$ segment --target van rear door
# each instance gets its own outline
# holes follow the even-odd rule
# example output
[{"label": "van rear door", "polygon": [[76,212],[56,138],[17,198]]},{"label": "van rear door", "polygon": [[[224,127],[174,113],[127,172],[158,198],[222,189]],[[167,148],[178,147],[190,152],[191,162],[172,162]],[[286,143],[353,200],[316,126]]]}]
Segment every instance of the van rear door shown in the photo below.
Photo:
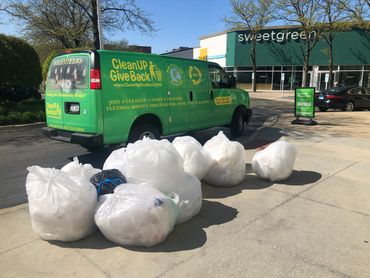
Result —
[{"label": "van rear door", "polygon": [[91,58],[90,53],[74,53],[67,55],[59,56],[52,61],[48,75],[46,91],[46,105],[47,123],[49,127],[75,132],[88,133],[95,133],[102,132],[101,90],[90,90],[90,66]]}]

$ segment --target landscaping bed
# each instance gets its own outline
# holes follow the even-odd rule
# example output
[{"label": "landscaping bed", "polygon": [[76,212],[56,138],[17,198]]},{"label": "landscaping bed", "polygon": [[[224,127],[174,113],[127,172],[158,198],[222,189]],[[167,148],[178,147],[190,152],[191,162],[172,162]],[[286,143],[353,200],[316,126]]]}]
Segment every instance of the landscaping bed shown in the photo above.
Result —
[{"label": "landscaping bed", "polygon": [[3,125],[26,124],[28,123],[41,122],[45,121],[45,105],[44,100],[32,99],[28,99],[30,100],[25,100],[17,103],[5,101],[0,103],[0,126]]}]

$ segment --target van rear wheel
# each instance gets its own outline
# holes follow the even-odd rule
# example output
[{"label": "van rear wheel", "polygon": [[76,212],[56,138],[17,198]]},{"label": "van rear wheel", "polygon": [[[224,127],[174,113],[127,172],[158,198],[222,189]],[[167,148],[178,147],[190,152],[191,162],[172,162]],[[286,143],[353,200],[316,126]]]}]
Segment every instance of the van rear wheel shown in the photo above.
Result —
[{"label": "van rear wheel", "polygon": [[161,137],[160,131],[159,131],[158,127],[153,124],[149,123],[141,122],[137,122],[132,128],[129,135],[128,143],[133,143],[137,141],[137,140],[141,140],[145,137],[147,137],[151,139],[158,139],[158,141]]},{"label": "van rear wheel", "polygon": [[239,137],[243,134],[245,123],[243,110],[239,109],[234,112],[230,126],[230,131],[232,136],[235,137]]}]

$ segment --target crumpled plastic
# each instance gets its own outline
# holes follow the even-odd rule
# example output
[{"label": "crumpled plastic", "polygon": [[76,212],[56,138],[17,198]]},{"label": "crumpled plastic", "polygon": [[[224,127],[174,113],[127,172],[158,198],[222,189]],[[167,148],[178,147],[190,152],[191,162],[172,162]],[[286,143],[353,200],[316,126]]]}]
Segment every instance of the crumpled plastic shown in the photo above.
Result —
[{"label": "crumpled plastic", "polygon": [[126,184],[116,187],[114,193],[102,196],[95,214],[95,221],[97,226],[107,239],[120,245],[124,245],[143,246],[148,247],[156,245],[164,241],[172,230],[176,222],[178,215],[178,199],[176,195],[172,198],[167,196],[153,188],[132,184]]},{"label": "crumpled plastic", "polygon": [[97,195],[95,187],[91,184],[86,176],[74,176],[60,170],[52,168],[44,168],[37,166],[32,166],[27,168],[29,172],[26,182],[26,188],[28,197],[29,209],[33,229],[43,240],[74,241],[85,237],[92,233],[96,228],[94,221],[94,215],[97,203]]},{"label": "crumpled plastic", "polygon": [[208,152],[213,160],[212,165],[204,178],[206,182],[212,185],[219,186],[233,186],[238,184],[242,182],[245,177],[245,157],[244,148],[239,142],[231,141],[220,131],[217,136],[215,136],[206,142],[204,146],[204,150]]},{"label": "crumpled plastic", "polygon": [[184,160],[184,170],[189,173],[196,177],[200,180],[205,176],[212,164],[212,160],[209,154],[205,151],[204,151],[202,146],[197,140],[190,136],[184,136],[180,137],[176,137],[172,143],[173,145]]},{"label": "crumpled plastic", "polygon": [[252,171],[259,177],[261,178],[270,180],[272,182],[284,180],[290,177],[293,170],[294,165],[297,152],[295,146],[291,143],[284,141],[276,141],[268,146],[263,150],[256,153],[253,158],[251,163],[252,167]]}]

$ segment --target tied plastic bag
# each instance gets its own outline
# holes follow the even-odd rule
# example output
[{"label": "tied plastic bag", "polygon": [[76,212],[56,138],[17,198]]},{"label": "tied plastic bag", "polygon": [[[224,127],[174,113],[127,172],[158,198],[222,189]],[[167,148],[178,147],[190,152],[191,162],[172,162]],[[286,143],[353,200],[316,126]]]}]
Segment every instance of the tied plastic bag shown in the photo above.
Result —
[{"label": "tied plastic bag", "polygon": [[184,170],[189,173],[196,177],[200,180],[205,176],[211,166],[212,161],[210,155],[204,151],[202,146],[197,140],[190,136],[184,136],[182,137],[176,137],[172,143],[173,145],[184,160]]},{"label": "tied plastic bag", "polygon": [[72,162],[71,162],[67,164],[63,167],[62,166],[61,171],[68,173],[71,176],[76,176],[83,177],[87,179],[89,179],[95,174],[101,171],[99,170],[101,169],[92,168],[94,167],[90,164],[85,164],[79,163],[78,157],[74,157]]},{"label": "tied plastic bag", "polygon": [[122,157],[122,168],[117,168],[123,173],[126,178],[128,183],[139,184],[147,184],[167,195],[174,192],[178,179],[184,175],[183,162],[182,158],[173,146],[168,140],[152,140],[148,138],[145,138],[128,145],[125,153]]},{"label": "tied plastic bag", "polygon": [[30,215],[33,229],[42,239],[47,240],[72,241],[81,239],[90,234],[95,230],[94,217],[97,201],[97,195],[95,187],[86,179],[80,178],[77,182],[73,180],[75,176],[71,176],[65,172],[60,170],[48,168],[42,168],[38,166],[27,167],[29,172],[26,182],[26,187],[28,198]]},{"label": "tied plastic bag", "polygon": [[244,148],[239,142],[231,141],[220,131],[217,136],[215,136],[205,143],[204,150],[208,152],[213,160],[213,163],[209,170],[204,179],[207,183],[217,186],[231,186],[236,185],[243,181],[245,174],[245,159]]},{"label": "tied plastic bag", "polygon": [[103,166],[103,170],[113,169],[117,169],[121,171],[122,172],[124,160],[123,159],[124,155],[125,157],[126,148],[119,148],[121,149],[114,150],[108,157],[105,162]]},{"label": "tied plastic bag", "polygon": [[180,224],[189,220],[197,214],[198,214],[202,207],[202,193],[201,184],[198,178],[189,174],[185,174],[182,179],[180,179],[176,189],[176,190],[173,192],[179,196],[179,216],[177,219],[176,224]]},{"label": "tied plastic bag", "polygon": [[113,193],[115,188],[119,185],[125,183],[126,183],[126,179],[118,169],[112,169],[108,170],[104,170],[100,172],[97,173],[90,178],[90,182],[95,186],[97,190],[97,194],[100,196],[101,195]]},{"label": "tied plastic bag", "polygon": [[284,180],[291,176],[293,169],[297,152],[295,146],[291,143],[284,141],[278,141],[271,144],[263,150],[256,153],[252,160],[252,170],[257,176],[261,178],[270,180],[272,182]]},{"label": "tied plastic bag", "polygon": [[178,199],[172,199],[155,189],[138,185],[130,184],[117,186],[113,194],[104,195],[104,198],[99,201],[99,205],[95,214],[95,221],[97,226],[107,239],[121,245],[127,245],[144,246],[148,247],[156,245],[164,241],[173,228],[178,216]]}]

